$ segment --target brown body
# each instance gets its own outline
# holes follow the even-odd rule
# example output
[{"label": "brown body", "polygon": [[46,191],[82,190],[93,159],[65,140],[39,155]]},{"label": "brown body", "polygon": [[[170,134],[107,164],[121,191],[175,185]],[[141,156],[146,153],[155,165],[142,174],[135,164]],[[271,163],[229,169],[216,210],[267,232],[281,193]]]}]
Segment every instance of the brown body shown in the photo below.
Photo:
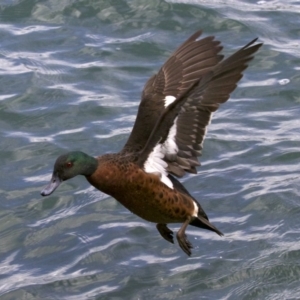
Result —
[{"label": "brown body", "polygon": [[149,174],[142,170],[138,165],[119,156],[119,154],[108,154],[98,158],[99,168],[90,176],[86,178],[94,187],[103,192],[112,196],[133,213],[148,221],[156,223],[177,223],[184,222],[188,217],[193,215],[195,208],[193,201],[189,196],[181,193],[176,190],[170,188],[160,181],[160,178],[155,174]]}]

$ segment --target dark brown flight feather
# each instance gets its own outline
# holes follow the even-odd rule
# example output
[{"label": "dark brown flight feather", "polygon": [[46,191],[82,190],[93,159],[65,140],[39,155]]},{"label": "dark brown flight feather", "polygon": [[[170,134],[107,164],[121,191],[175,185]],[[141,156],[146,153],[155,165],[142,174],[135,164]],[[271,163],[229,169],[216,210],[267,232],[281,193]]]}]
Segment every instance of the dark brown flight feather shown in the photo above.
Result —
[{"label": "dark brown flight feather", "polygon": [[215,41],[213,35],[197,41],[203,31],[197,31],[176,50],[166,62],[157,74],[153,75],[148,81],[145,86],[142,95],[141,103],[140,103],[136,120],[130,136],[122,151],[123,153],[140,151],[145,145],[160,115],[164,110],[164,100],[166,96],[173,96],[176,98],[196,81],[200,79],[202,76],[223,59],[222,55],[218,54],[222,49],[219,41]]}]

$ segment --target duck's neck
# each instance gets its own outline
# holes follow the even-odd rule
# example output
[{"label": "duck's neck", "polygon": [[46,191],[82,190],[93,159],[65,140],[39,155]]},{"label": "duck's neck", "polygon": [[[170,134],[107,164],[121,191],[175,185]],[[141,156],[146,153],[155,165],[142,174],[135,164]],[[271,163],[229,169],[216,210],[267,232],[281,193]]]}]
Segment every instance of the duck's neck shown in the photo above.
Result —
[{"label": "duck's neck", "polygon": [[84,153],[85,155],[84,159],[82,163],[81,175],[87,176],[91,176],[96,170],[98,167],[98,160],[95,158]]}]

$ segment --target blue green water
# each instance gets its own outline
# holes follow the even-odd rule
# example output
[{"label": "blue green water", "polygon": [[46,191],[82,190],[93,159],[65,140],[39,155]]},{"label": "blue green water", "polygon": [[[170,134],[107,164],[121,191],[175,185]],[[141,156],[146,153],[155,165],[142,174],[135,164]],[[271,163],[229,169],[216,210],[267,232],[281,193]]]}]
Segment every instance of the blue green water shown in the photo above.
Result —
[{"label": "blue green water", "polygon": [[[0,299],[229,299],[300,299],[300,91],[300,3],[296,1],[247,1],[243,0],[181,1],[118,0],[114,1],[70,0],[5,0],[0,2],[0,169]],[[112,198],[94,189],[81,176],[66,182],[50,197],[42,198],[40,192],[50,178],[54,161],[58,155],[71,150],[81,150],[93,155],[119,151],[127,140],[135,118],[142,89],[146,81],[162,64],[181,42],[199,28],[222,42],[226,56],[256,37],[264,44],[229,101],[215,113],[206,138],[198,175],[185,176],[182,181],[191,193],[201,203],[211,220],[225,235],[221,238],[211,232],[189,227],[187,233],[194,246],[193,254],[189,259],[176,244],[172,245],[161,238],[154,225],[140,219],[125,209]],[[181,224],[169,226],[177,231]]]}]

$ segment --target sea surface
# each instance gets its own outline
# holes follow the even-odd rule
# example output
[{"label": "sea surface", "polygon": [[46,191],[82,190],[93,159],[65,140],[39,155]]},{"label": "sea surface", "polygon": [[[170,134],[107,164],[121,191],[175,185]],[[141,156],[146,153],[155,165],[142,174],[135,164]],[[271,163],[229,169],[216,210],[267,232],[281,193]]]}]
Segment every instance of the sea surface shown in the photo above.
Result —
[{"label": "sea surface", "polygon": [[[270,299],[300,299],[300,2],[288,0],[253,1],[247,0],[168,0],[80,0],[0,0],[0,194],[0,299],[90,300],[103,299]],[[228,102],[215,113],[207,134],[198,174],[182,177],[181,182],[201,204],[211,220],[226,236],[220,237],[211,232],[188,226],[187,234],[194,247],[192,256],[188,257],[177,244],[173,245],[161,238],[154,225],[132,214],[114,199],[95,189],[81,176],[65,182],[49,197],[40,197],[40,192],[50,179],[54,162],[59,155],[72,150],[81,150],[94,156],[121,150],[128,137],[135,119],[143,87],[148,78],[156,72],[176,47],[198,29],[203,29],[203,36],[214,35],[224,46],[223,54],[229,55],[255,38],[264,43]],[[181,224],[174,224],[169,227],[177,231]]]}]

